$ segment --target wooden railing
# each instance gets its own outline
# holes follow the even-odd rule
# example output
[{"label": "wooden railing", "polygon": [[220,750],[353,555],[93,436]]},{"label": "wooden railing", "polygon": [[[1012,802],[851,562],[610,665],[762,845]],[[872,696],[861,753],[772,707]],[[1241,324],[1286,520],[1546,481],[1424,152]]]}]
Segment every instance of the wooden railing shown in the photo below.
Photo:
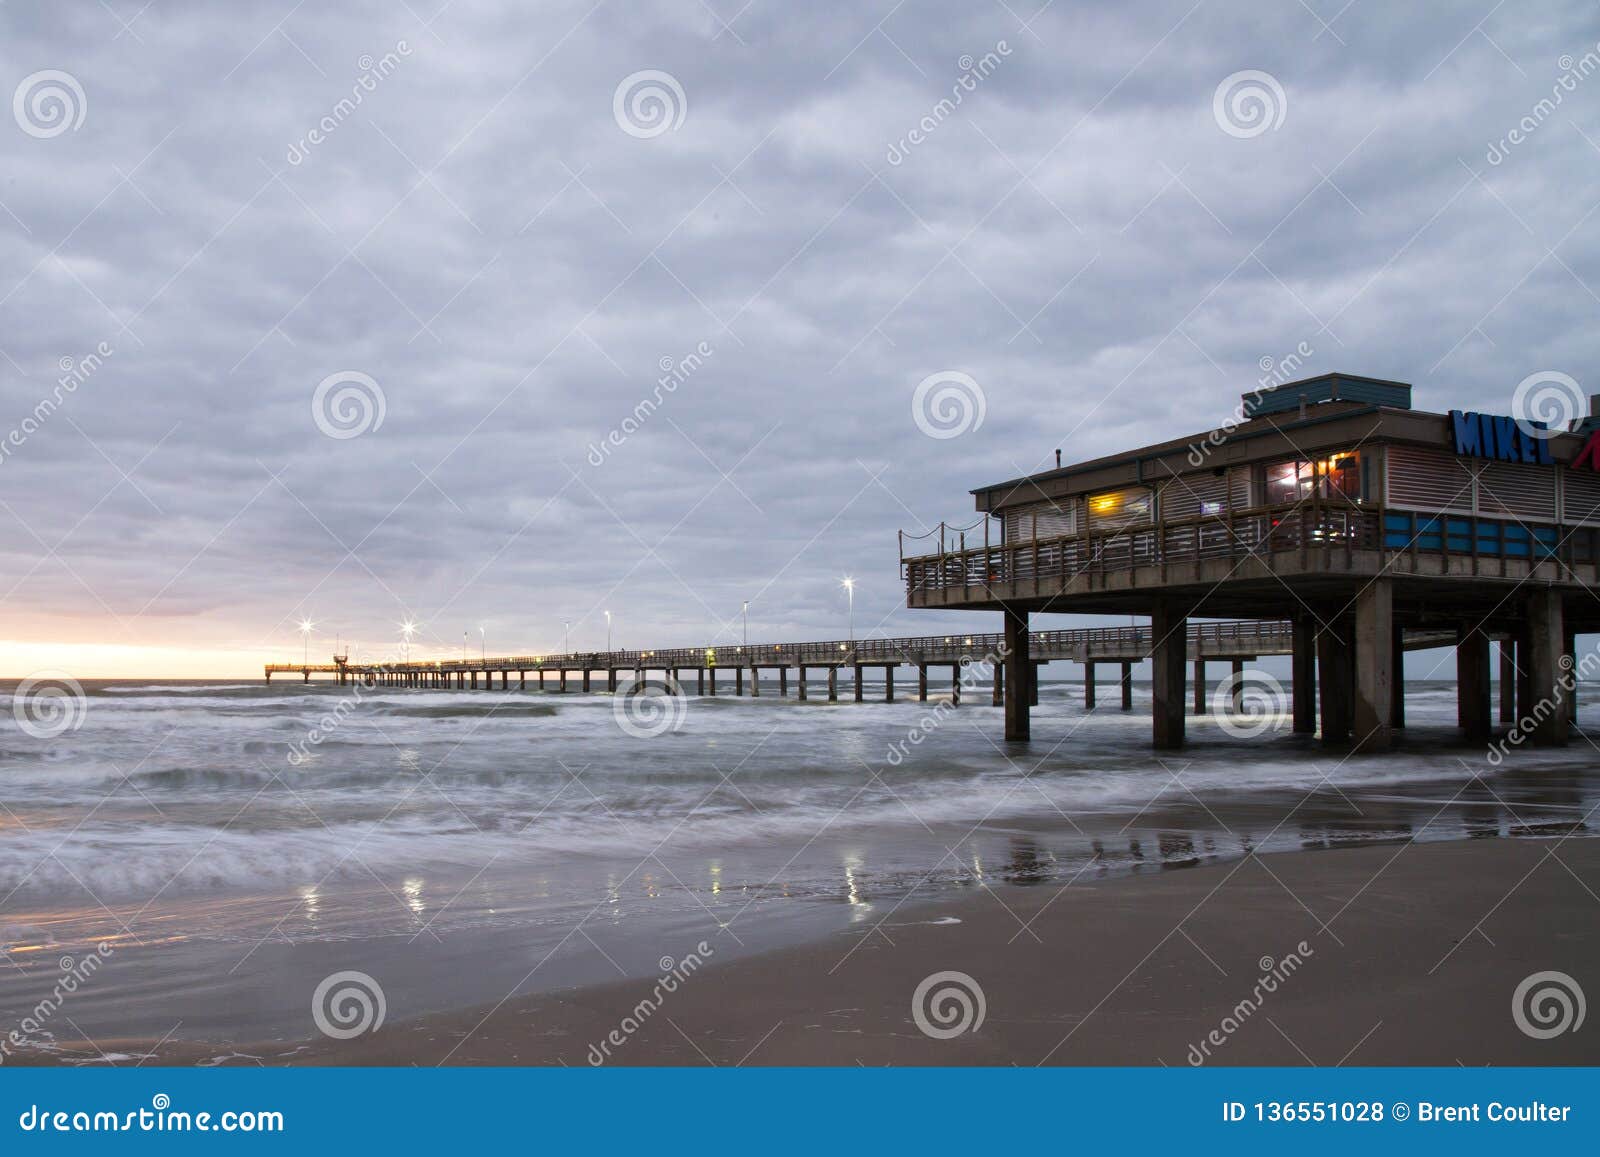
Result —
[{"label": "wooden railing", "polygon": [[1342,501],[1328,500],[1255,508],[1231,513],[1039,539],[961,548],[906,558],[902,539],[902,567],[909,592],[973,588],[1031,579],[1069,580],[1080,575],[1169,563],[1186,563],[1308,549],[1376,549],[1382,541],[1382,511]]}]

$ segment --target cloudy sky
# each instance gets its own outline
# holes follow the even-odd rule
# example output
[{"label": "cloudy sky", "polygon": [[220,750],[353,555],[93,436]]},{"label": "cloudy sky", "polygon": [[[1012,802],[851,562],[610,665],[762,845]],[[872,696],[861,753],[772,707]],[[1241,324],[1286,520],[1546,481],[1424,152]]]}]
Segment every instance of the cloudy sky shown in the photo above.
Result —
[{"label": "cloudy sky", "polygon": [[[1260,363],[1307,349],[1306,373],[1336,369],[1413,381],[1418,406],[1500,409],[1528,373],[1557,369],[1593,388],[1599,307],[1600,17],[1592,3],[1386,5],[1363,0],[1095,5],[1058,1],[780,5],[769,0],[512,4],[473,0],[354,4],[9,1],[0,14],[0,244],[0,675],[62,665],[78,673],[244,673],[301,651],[296,619],[317,620],[312,652],[329,652],[336,631],[370,654],[391,652],[406,619],[441,653],[484,626],[490,650],[534,650],[603,644],[608,608],[621,646],[735,639],[746,598],[752,638],[837,637],[846,627],[841,575],[855,576],[857,632],[931,633],[953,620],[902,609],[895,532],[972,519],[971,487],[1043,466],[1210,428],[1261,375]],[[918,384],[934,374],[967,374],[982,405],[951,438],[914,405]],[[705,350],[667,391],[659,377]]]}]

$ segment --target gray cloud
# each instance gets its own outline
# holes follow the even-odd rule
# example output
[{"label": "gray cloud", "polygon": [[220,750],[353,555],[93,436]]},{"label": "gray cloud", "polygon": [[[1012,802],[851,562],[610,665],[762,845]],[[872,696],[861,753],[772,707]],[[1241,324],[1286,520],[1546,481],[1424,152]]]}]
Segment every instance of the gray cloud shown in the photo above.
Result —
[{"label": "gray cloud", "polygon": [[[628,645],[729,638],[749,597],[754,635],[819,637],[843,631],[842,574],[858,577],[857,628],[928,633],[947,621],[901,610],[893,531],[972,519],[968,487],[1037,468],[1061,446],[1070,460],[1211,427],[1258,377],[1257,360],[1312,346],[1307,372],[1337,368],[1414,381],[1419,406],[1499,408],[1526,373],[1561,368],[1593,388],[1600,79],[1586,79],[1496,164],[1486,156],[1600,37],[1592,5],[1403,12],[1376,5],[1165,4],[1125,13],[1055,2],[1036,15],[997,3],[806,7],[712,3],[292,7],[289,3],[140,7],[129,0],[104,8],[12,3],[3,8],[5,93],[42,68],[71,72],[88,95],[83,126],[46,140],[0,124],[0,429],[15,428],[53,388],[61,363],[108,343],[115,353],[1,464],[6,637],[287,649],[297,612],[379,647],[409,615],[442,647],[485,620],[503,647],[551,648],[571,619],[577,644],[598,644],[609,607]],[[983,427],[956,439],[928,439],[910,417],[915,384],[946,368],[972,374],[987,397]],[[382,428],[344,441],[322,435],[310,410],[316,383],[344,369],[371,374],[386,397]],[[1282,127],[1247,140],[1226,135],[1212,117],[1213,90],[1244,68],[1272,73],[1288,98]],[[612,118],[613,90],[642,69],[670,72],[688,97],[682,127],[649,140],[627,135]],[[682,360],[704,341],[714,352],[595,467],[589,456],[655,389],[662,359]],[[937,111],[965,69],[1003,41],[1007,52],[956,108]],[[343,113],[365,65],[389,52],[395,67]],[[893,163],[889,152],[926,116],[937,125]],[[303,144],[324,116],[337,121],[320,144]]]}]

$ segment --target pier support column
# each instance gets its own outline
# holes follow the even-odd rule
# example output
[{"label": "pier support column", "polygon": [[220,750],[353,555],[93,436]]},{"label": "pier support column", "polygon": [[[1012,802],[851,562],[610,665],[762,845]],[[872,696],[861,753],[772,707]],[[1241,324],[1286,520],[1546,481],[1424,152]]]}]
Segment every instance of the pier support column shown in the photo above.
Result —
[{"label": "pier support column", "polygon": [[742,665],[735,668],[736,678],[736,683],[735,692],[736,696],[742,696],[744,692],[743,684],[744,682],[744,669]]},{"label": "pier support column", "polygon": [[892,702],[894,698],[894,669],[891,665],[884,668],[885,695],[885,702]]},{"label": "pier support column", "polygon": [[854,664],[854,679],[853,683],[854,699],[857,703],[863,701],[863,667],[859,664]]},{"label": "pier support column", "polygon": [[788,689],[788,666],[779,667],[779,693],[781,698],[786,698]]},{"label": "pier support column", "polygon": [[1475,626],[1464,626],[1459,630],[1456,650],[1457,672],[1458,716],[1468,742],[1487,742],[1491,728],[1490,673],[1487,636]]},{"label": "pier support column", "polygon": [[707,670],[708,688],[708,693],[710,697],[716,697],[716,668],[712,667]]},{"label": "pier support column", "polygon": [[952,707],[959,707],[960,703],[962,667],[958,664],[951,664],[951,680]]},{"label": "pier support column", "polygon": [[1320,695],[1321,736],[1323,743],[1334,744],[1346,742],[1350,736],[1352,719],[1351,648],[1349,623],[1342,619],[1323,624],[1318,636],[1318,687]]},{"label": "pier support column", "polygon": [[1002,706],[1004,701],[1003,693],[1004,689],[1004,669],[1002,661],[998,658],[993,658],[991,662],[992,706]]},{"label": "pier support column", "polygon": [[1152,615],[1152,699],[1153,745],[1158,750],[1180,749],[1185,742],[1185,671],[1187,644],[1187,618],[1176,607],[1163,603],[1157,605]]},{"label": "pier support column", "polygon": [[1562,661],[1563,669],[1572,676],[1565,690],[1567,710],[1567,717],[1569,724],[1576,724],[1578,716],[1578,661],[1576,633],[1565,630],[1562,655],[1564,656]]},{"label": "pier support column", "polygon": [[1354,716],[1355,749],[1363,752],[1386,751],[1393,743],[1394,626],[1392,602],[1393,593],[1392,580],[1380,577],[1361,590],[1355,601],[1355,643],[1356,685]]},{"label": "pier support column", "polygon": [[1096,665],[1092,660],[1084,663],[1084,710],[1093,710],[1096,706]]},{"label": "pier support column", "polygon": [[1242,712],[1243,702],[1245,661],[1241,659],[1234,659],[1231,663],[1231,689],[1230,714],[1238,715]]},{"label": "pier support column", "polygon": [[1124,661],[1121,665],[1120,681],[1121,699],[1121,711],[1131,711],[1133,706],[1133,692],[1132,663]]},{"label": "pier support column", "polygon": [[927,672],[927,665],[924,663],[917,664],[918,674],[918,700],[921,702],[926,702],[928,689]]},{"label": "pier support column", "polygon": [[1510,724],[1515,721],[1516,705],[1517,671],[1514,639],[1507,638],[1498,642],[1499,682],[1498,713],[1499,723]]},{"label": "pier support column", "polygon": [[1027,671],[1028,677],[1028,702],[1030,706],[1037,706],[1039,702],[1040,669],[1044,663],[1030,661]]},{"label": "pier support column", "polygon": [[1529,649],[1526,666],[1530,683],[1531,705],[1522,710],[1519,725],[1530,724],[1529,737],[1534,746],[1563,746],[1567,743],[1569,710],[1564,680],[1572,678],[1572,673],[1563,669],[1559,661],[1565,650],[1566,633],[1564,628],[1561,595],[1553,589],[1536,590],[1527,599]]},{"label": "pier support column", "polygon": [[568,678],[568,672],[566,668],[562,667],[559,673],[559,678],[558,691],[563,694],[567,692],[568,688],[567,684]]},{"label": "pier support column", "polygon": [[1293,733],[1314,734],[1317,729],[1317,689],[1316,685],[1317,649],[1317,627],[1314,615],[1303,613],[1295,617],[1292,626],[1291,682]]},{"label": "pier support column", "polygon": [[1193,662],[1193,712],[1196,716],[1207,714],[1207,706],[1205,694],[1205,683],[1206,661],[1201,658],[1196,658]]},{"label": "pier support column", "polygon": [[1391,727],[1402,730],[1405,726],[1404,662],[1404,629],[1397,624],[1393,629],[1392,658],[1392,670]]},{"label": "pier support column", "polygon": [[617,669],[613,667],[607,667],[607,673],[608,691],[615,693],[617,689]]},{"label": "pier support column", "polygon": [[1030,652],[1028,612],[1008,606],[1003,608],[1004,652],[1004,697],[1005,739],[1009,741],[1028,741],[1031,736],[1030,686],[1034,680]]},{"label": "pier support column", "polygon": [[837,683],[838,683],[838,665],[829,665],[827,669],[828,675],[827,681],[828,687],[828,698],[830,702],[837,701],[838,693]]},{"label": "pier support column", "polygon": [[581,680],[581,688],[584,694],[590,693],[591,689],[591,670],[586,667],[582,669]]},{"label": "pier support column", "polygon": [[471,689],[477,689],[477,673],[475,671],[470,673],[470,685]]},{"label": "pier support column", "polygon": [[808,701],[806,677],[807,671],[805,664],[800,664],[797,669],[797,698],[801,701]]},{"label": "pier support column", "polygon": [[697,682],[697,695],[705,695],[705,667],[696,668]]},{"label": "pier support column", "polygon": [[760,693],[760,681],[759,668],[752,664],[750,668],[751,690],[752,697],[759,697]]}]

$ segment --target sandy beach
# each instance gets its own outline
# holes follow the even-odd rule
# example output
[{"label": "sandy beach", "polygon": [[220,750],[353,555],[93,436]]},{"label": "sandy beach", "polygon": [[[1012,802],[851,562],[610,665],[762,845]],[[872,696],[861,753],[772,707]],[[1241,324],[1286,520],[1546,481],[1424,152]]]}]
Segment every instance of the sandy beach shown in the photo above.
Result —
[{"label": "sandy beach", "polygon": [[[624,1065],[1188,1065],[1570,1065],[1600,1061],[1600,1035],[1590,1029],[1537,1040],[1517,1027],[1512,995],[1526,976],[1555,969],[1592,985],[1600,958],[1600,844],[1576,835],[1382,846],[1248,857],[1231,863],[1059,886],[1011,887],[934,903],[905,903],[873,922],[813,943],[718,964],[713,957],[662,997],[655,981],[620,981],[391,1024],[358,1040],[241,1049],[231,1063],[405,1065]],[[912,1019],[912,994],[926,977],[946,970],[967,974],[984,995],[982,1024],[947,1039],[930,1038]],[[198,1055],[185,1046],[158,1050],[161,1063],[187,1063]]]}]

